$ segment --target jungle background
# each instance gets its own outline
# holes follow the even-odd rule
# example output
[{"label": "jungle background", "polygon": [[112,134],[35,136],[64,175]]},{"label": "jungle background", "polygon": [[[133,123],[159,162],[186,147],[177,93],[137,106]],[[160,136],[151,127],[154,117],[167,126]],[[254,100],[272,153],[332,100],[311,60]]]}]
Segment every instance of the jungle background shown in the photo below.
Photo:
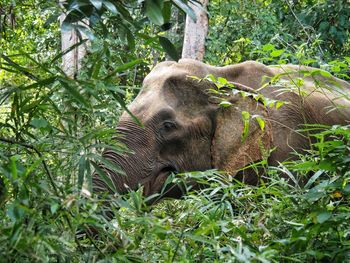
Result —
[{"label": "jungle background", "polygon": [[[266,167],[267,180],[258,186],[245,185],[217,171],[196,172],[173,176],[168,180],[181,181],[189,177],[207,185],[205,189],[192,193],[191,189],[182,200],[165,200],[152,207],[147,205],[141,189],[122,196],[116,194],[97,198],[91,191],[91,176],[101,162],[112,169],[119,169],[101,157],[100,152],[107,147],[119,152],[127,149],[113,138],[120,114],[137,93],[146,74],[161,60],[180,58],[186,14],[193,15],[186,2],[179,0],[110,1],[100,0],[71,0],[61,6],[55,1],[25,0],[2,0],[0,6],[0,262],[316,262],[346,262],[350,257],[350,126],[323,127],[319,126],[306,127],[320,132],[315,135],[317,143],[296,161],[281,164],[277,167]],[[350,70],[350,2],[346,0],[235,0],[225,1],[211,0],[208,5],[209,27],[204,62],[217,66],[238,63],[250,59],[269,64],[293,63],[321,68],[349,82]],[[78,45],[88,42],[88,49],[78,73],[72,78],[61,69],[61,31],[75,29],[86,36]],[[112,221],[105,216],[107,209],[115,212]],[[59,18],[63,11],[68,15],[60,27]],[[280,173],[289,177],[295,184],[287,183]],[[299,187],[298,180],[303,180],[307,183]]]}]

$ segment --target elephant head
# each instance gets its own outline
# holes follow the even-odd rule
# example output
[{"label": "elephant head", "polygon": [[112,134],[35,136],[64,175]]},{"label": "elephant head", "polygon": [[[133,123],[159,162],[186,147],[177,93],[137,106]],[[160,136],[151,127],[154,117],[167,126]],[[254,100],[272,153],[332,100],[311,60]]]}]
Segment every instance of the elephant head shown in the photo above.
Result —
[{"label": "elephant head", "polygon": [[[139,119],[143,126],[138,125],[126,111],[121,117],[117,130],[121,141],[126,144],[132,153],[119,154],[111,150],[106,150],[103,154],[104,158],[115,163],[125,171],[126,175],[120,175],[109,169],[104,169],[120,193],[144,185],[144,195],[149,195],[159,192],[171,172],[201,171],[213,168],[225,171],[234,175],[238,170],[248,164],[262,159],[262,148],[269,149],[272,137],[270,129],[270,124],[266,121],[266,127],[263,132],[256,123],[252,122],[249,127],[249,133],[245,141],[241,141],[243,129],[242,111],[247,111],[251,114],[258,114],[264,118],[268,114],[264,106],[259,102],[250,97],[230,96],[226,99],[232,103],[231,107],[221,108],[216,101],[211,100],[211,94],[207,92],[214,85],[207,81],[198,81],[190,76],[195,76],[202,78],[210,74],[236,81],[236,88],[252,91],[249,87],[257,88],[261,85],[261,76],[271,74],[265,70],[260,71],[260,77],[255,74],[254,78],[249,78],[249,73],[244,79],[240,79],[241,74],[245,69],[257,64],[246,63],[244,68],[232,66],[220,68],[206,65],[200,62],[188,59],[184,59],[177,62],[163,62],[157,65],[144,80],[141,91],[129,107],[130,112]],[[94,175],[94,185],[97,190],[106,189],[106,185],[99,175]],[[181,194],[175,188],[168,191],[168,195],[177,197]]]}]

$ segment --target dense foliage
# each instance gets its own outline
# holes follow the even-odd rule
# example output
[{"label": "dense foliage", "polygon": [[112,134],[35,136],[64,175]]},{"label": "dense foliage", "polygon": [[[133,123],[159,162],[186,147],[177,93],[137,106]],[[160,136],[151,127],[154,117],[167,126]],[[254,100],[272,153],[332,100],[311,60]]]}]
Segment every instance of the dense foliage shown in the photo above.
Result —
[{"label": "dense foliage", "polygon": [[[94,0],[67,1],[68,5],[60,6],[53,1],[27,0],[23,1],[3,0],[0,5],[0,225],[1,262],[62,261],[85,262],[107,261],[170,262],[250,262],[305,262],[309,261],[342,262],[350,258],[350,158],[350,126],[337,126],[333,127],[311,126],[306,128],[315,131],[313,148],[296,161],[282,164],[278,167],[265,167],[265,181],[258,187],[248,186],[216,171],[198,172],[175,175],[170,179],[185,185],[188,177],[207,185],[205,189],[193,193],[188,186],[188,194],[181,200],[165,200],[152,207],[148,206],[141,189],[124,196],[117,195],[97,197],[91,194],[91,175],[100,162],[112,169],[119,169],[99,156],[103,148],[110,148],[116,151],[125,151],[125,147],[112,138],[120,114],[139,89],[143,78],[155,63],[169,57],[177,57],[181,49],[184,13],[192,14],[187,5],[179,0],[112,1]],[[295,63],[311,65],[324,68],[344,79],[349,80],[350,56],[350,8],[347,0],[258,1],[220,1],[212,0],[209,7],[210,25],[207,45],[206,62],[221,65],[254,59],[267,63]],[[75,28],[89,37],[89,50],[79,74],[73,79],[61,71],[60,30],[58,19],[63,10],[69,14],[61,30]],[[90,26],[73,24],[82,19],[89,20]],[[115,212],[112,220],[107,219],[106,212]]]},{"label": "dense foliage", "polygon": [[[277,48],[286,50],[290,53],[294,53],[303,46],[306,57],[316,59],[313,65],[318,66],[328,61],[348,56],[350,51],[350,23],[349,19],[350,7],[348,0],[337,0],[333,1],[327,0],[320,1],[316,0],[300,1],[275,0],[241,1],[219,1],[213,0],[209,10],[211,21],[206,54],[207,59],[215,64],[234,63],[249,59],[262,59],[260,52],[263,45],[272,44]],[[299,63],[292,56],[288,62]]]}]

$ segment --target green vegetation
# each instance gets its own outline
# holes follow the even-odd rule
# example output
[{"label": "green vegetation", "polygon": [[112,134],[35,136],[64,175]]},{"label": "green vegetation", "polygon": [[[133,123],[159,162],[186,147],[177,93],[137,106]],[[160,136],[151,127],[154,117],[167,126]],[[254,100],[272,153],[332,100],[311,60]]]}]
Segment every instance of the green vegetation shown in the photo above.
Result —
[{"label": "green vegetation", "polygon": [[[172,26],[183,25],[184,11],[191,14],[191,10],[180,0],[115,1],[95,0],[67,1],[71,4],[65,7],[70,13],[63,28],[69,29],[76,26],[73,22],[86,18],[90,21],[91,29],[83,26],[77,29],[88,35],[91,43],[81,71],[75,79],[68,78],[61,69],[60,29],[57,19],[62,11],[55,1],[26,0],[22,1],[5,0],[0,3],[0,255],[2,262],[260,262],[347,262],[350,256],[350,126],[308,126],[314,141],[312,149],[292,162],[286,162],[277,167],[267,167],[265,162],[260,164],[265,167],[264,181],[257,187],[245,185],[217,171],[197,172],[174,175],[167,181],[177,181],[187,189],[188,194],[181,200],[163,200],[150,208],[140,189],[125,196],[107,195],[98,198],[91,194],[91,175],[99,163],[112,165],[99,156],[103,148],[110,148],[116,151],[126,150],[123,145],[112,139],[119,115],[139,89],[143,78],[154,64],[164,59],[166,50],[170,57],[175,57],[181,49],[182,30],[173,31]],[[294,63],[319,67],[349,81],[350,55],[350,9],[348,0],[254,1],[212,1],[209,6],[210,24],[205,62],[218,65],[228,64],[253,59],[269,64],[278,63]],[[185,183],[189,177],[208,186],[194,193]],[[112,220],[107,219],[111,212],[115,213]]]}]

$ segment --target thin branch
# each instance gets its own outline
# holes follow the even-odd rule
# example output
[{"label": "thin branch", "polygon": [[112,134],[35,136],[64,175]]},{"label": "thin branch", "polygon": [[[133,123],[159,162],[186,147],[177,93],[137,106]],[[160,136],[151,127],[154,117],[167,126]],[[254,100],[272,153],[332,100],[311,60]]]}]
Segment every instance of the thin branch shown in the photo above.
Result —
[{"label": "thin branch", "polygon": [[94,238],[91,235],[89,227],[85,224],[83,226],[86,234],[88,238],[93,245],[99,252],[102,256],[106,257],[105,253],[97,246],[96,242],[94,242]]},{"label": "thin branch", "polygon": [[0,54],[0,58],[1,57],[8,63],[17,69],[19,69],[21,73],[22,73],[29,78],[33,80],[38,81],[39,79],[39,78],[29,72],[21,66],[12,60],[7,56],[3,54]]},{"label": "thin branch", "polygon": [[176,246],[173,256],[171,260],[171,262],[174,262],[175,259],[179,248],[185,233],[185,226],[188,224],[190,213],[188,210],[187,213],[185,224],[181,231],[179,239],[176,245]]},{"label": "thin branch", "polygon": [[10,144],[17,145],[19,145],[28,149],[32,150],[38,155],[41,160],[42,164],[47,175],[53,188],[56,195],[59,196],[60,196],[58,189],[58,188],[55,183],[51,173],[46,162],[43,157],[40,151],[35,147],[26,143],[16,141],[12,139],[8,139],[6,138],[0,137],[0,141]]},{"label": "thin branch", "polygon": [[[48,176],[50,182],[53,188],[56,195],[60,197],[59,193],[58,188],[55,183],[49,169],[48,170],[48,166],[39,150],[35,147],[26,143],[20,142],[14,140],[1,137],[0,136],[0,141],[11,144],[14,144],[19,145],[26,148],[34,151],[39,157]],[[74,229],[71,223],[70,219],[67,214],[63,214],[71,231],[74,232]],[[83,249],[76,235],[75,236],[75,241],[81,253],[83,253]],[[72,213],[69,210],[69,214],[73,217]],[[89,239],[90,239],[92,243],[91,237],[89,235]],[[102,254],[104,253],[102,252],[98,249]]]},{"label": "thin branch", "polygon": [[[311,38],[309,34],[305,28],[305,27],[295,13],[292,6],[290,4],[288,0],[284,0],[287,5],[288,5],[289,9],[294,17],[301,27],[304,32],[308,38],[309,43],[311,43],[314,41]],[[322,56],[323,55],[324,55],[323,51],[318,43],[317,46]]]}]

